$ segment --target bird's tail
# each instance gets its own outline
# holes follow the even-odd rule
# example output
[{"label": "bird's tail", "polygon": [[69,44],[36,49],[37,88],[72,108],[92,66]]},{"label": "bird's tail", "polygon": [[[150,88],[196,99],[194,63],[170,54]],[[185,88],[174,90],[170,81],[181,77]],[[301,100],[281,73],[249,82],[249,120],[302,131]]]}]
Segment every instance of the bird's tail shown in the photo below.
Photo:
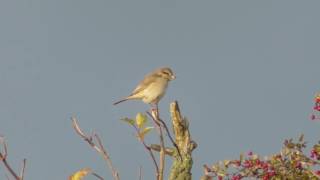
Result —
[{"label": "bird's tail", "polygon": [[115,105],[116,105],[129,99],[126,98],[124,99],[123,99],[112,104]]}]

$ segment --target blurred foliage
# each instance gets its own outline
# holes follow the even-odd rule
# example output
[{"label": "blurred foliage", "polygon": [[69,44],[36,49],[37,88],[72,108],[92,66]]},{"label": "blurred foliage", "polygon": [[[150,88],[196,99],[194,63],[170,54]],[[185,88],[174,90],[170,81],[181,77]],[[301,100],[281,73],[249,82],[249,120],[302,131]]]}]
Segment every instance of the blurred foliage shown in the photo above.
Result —
[{"label": "blurred foliage", "polygon": [[225,160],[217,163],[207,168],[207,173],[202,179],[210,179],[215,178],[220,180],[225,179],[238,180],[250,178],[267,180],[298,179],[309,179],[313,180],[320,179],[320,172],[319,168],[320,162],[320,144],[314,145],[311,151],[311,154],[307,155],[304,151],[306,148],[306,143],[302,134],[299,139],[295,142],[293,139],[285,140],[282,150],[278,153],[267,157],[262,158],[258,155],[252,152],[245,154],[241,154],[239,159],[231,160]]}]

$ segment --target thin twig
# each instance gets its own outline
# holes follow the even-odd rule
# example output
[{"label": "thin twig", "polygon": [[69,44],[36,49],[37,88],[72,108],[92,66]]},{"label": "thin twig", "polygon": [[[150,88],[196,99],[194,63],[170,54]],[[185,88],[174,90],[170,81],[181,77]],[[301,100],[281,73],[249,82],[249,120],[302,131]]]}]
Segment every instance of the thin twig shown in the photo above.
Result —
[{"label": "thin twig", "polygon": [[96,133],[95,135],[94,135],[97,141],[100,148],[98,149],[101,149],[103,154],[103,157],[106,161],[113,174],[113,176],[119,178],[118,172],[115,169],[112,164],[112,162],[109,155],[105,149],[100,138]]},{"label": "thin twig", "polygon": [[96,139],[98,143],[98,147],[95,143],[92,136],[89,136],[84,133],[81,129],[77,122],[77,120],[74,116],[70,119],[72,120],[72,124],[77,134],[82,138],[94,149],[102,156],[107,163],[108,167],[111,171],[114,179],[116,180],[120,180],[118,172],[116,170],[112,164],[112,162],[106,150],[102,144],[102,143],[98,135],[96,133],[94,136]]},{"label": "thin twig", "polygon": [[160,153],[159,162],[159,171],[160,175],[159,180],[163,180],[164,179],[163,177],[165,165],[165,146],[164,141],[163,134],[161,126],[157,127],[159,128],[159,132],[160,136],[159,135],[161,148],[159,155]]},{"label": "thin twig", "polygon": [[151,113],[149,111],[145,112],[153,119],[153,122],[154,120],[157,125],[159,125],[158,121],[159,122],[163,125],[170,140],[173,145],[176,149],[180,158],[181,162],[182,160],[182,156],[180,151],[176,143],[173,139],[169,130],[165,122],[164,122],[159,116],[157,120],[155,120]]},{"label": "thin twig", "polygon": [[3,147],[3,151],[2,155],[0,151],[0,159],[1,161],[7,158],[8,153],[7,149],[7,145],[5,141],[4,137],[1,136],[0,139],[0,143],[1,143]]},{"label": "thin twig", "polygon": [[[149,153],[149,154],[153,161],[154,167],[155,165],[156,175],[156,179],[159,179],[159,167],[156,160],[151,148],[145,143],[144,139],[141,139],[140,137],[140,142],[142,143],[146,150],[147,149]],[[136,131],[138,135],[139,132],[139,129],[134,125],[133,126]]]},{"label": "thin twig", "polygon": [[160,154],[159,161],[159,176],[158,180],[163,180],[163,177],[165,165],[165,145],[163,135],[162,129],[160,123],[156,123],[159,122],[159,117],[158,108],[155,109],[157,110],[152,110],[152,118],[157,126],[158,131],[159,135],[160,145],[160,151],[159,156]]},{"label": "thin twig", "polygon": [[98,173],[92,172],[91,174],[101,180],[104,180],[104,178],[97,174]]},{"label": "thin twig", "polygon": [[25,179],[24,178],[25,169],[26,165],[26,159],[24,159],[22,163],[22,168],[21,169],[20,176],[21,180]]},{"label": "thin twig", "polygon": [[0,152],[0,161],[2,161],[4,165],[9,172],[14,178],[14,179],[18,180],[22,180],[22,178],[18,176],[16,172],[14,172],[14,171],[11,167],[7,161],[8,152],[7,147],[7,145],[3,137],[0,137],[0,144],[2,144],[3,148],[3,153]]},{"label": "thin twig", "polygon": [[14,171],[10,166],[7,161],[8,160],[4,159],[2,161],[7,169],[10,173],[16,180],[20,180],[20,178]]}]

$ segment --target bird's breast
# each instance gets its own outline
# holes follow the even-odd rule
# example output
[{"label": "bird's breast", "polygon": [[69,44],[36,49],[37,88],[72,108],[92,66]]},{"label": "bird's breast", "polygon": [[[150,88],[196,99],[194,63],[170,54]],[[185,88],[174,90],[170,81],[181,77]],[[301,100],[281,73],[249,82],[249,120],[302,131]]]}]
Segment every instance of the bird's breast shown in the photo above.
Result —
[{"label": "bird's breast", "polygon": [[145,89],[143,93],[144,95],[143,101],[146,103],[157,103],[163,96],[164,95],[168,85],[168,82],[165,80],[159,80],[157,81],[152,83]]}]

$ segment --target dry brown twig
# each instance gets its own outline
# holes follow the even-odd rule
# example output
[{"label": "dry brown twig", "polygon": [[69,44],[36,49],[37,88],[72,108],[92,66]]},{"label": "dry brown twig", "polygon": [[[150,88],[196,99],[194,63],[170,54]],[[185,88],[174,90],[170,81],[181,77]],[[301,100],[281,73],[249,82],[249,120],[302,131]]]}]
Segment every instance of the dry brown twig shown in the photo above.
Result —
[{"label": "dry brown twig", "polygon": [[14,178],[16,180],[22,180],[24,179],[24,175],[26,164],[26,159],[23,160],[22,167],[20,174],[20,176],[18,175],[17,174],[11,167],[7,161],[8,153],[7,147],[7,143],[5,141],[4,137],[0,137],[0,144],[2,144],[3,148],[3,152],[0,152],[0,162],[1,160],[8,171]]},{"label": "dry brown twig", "polygon": [[[87,135],[83,132],[78,124],[76,117],[72,116],[74,117],[71,118],[73,127],[78,135],[83,139],[95,150],[101,155],[106,162],[108,166],[108,167],[111,171],[114,180],[120,180],[119,174],[113,165],[109,155],[105,148],[104,147],[100,138],[97,134],[92,135],[94,136],[89,136]],[[95,141],[98,143],[97,145],[95,142]]]}]

